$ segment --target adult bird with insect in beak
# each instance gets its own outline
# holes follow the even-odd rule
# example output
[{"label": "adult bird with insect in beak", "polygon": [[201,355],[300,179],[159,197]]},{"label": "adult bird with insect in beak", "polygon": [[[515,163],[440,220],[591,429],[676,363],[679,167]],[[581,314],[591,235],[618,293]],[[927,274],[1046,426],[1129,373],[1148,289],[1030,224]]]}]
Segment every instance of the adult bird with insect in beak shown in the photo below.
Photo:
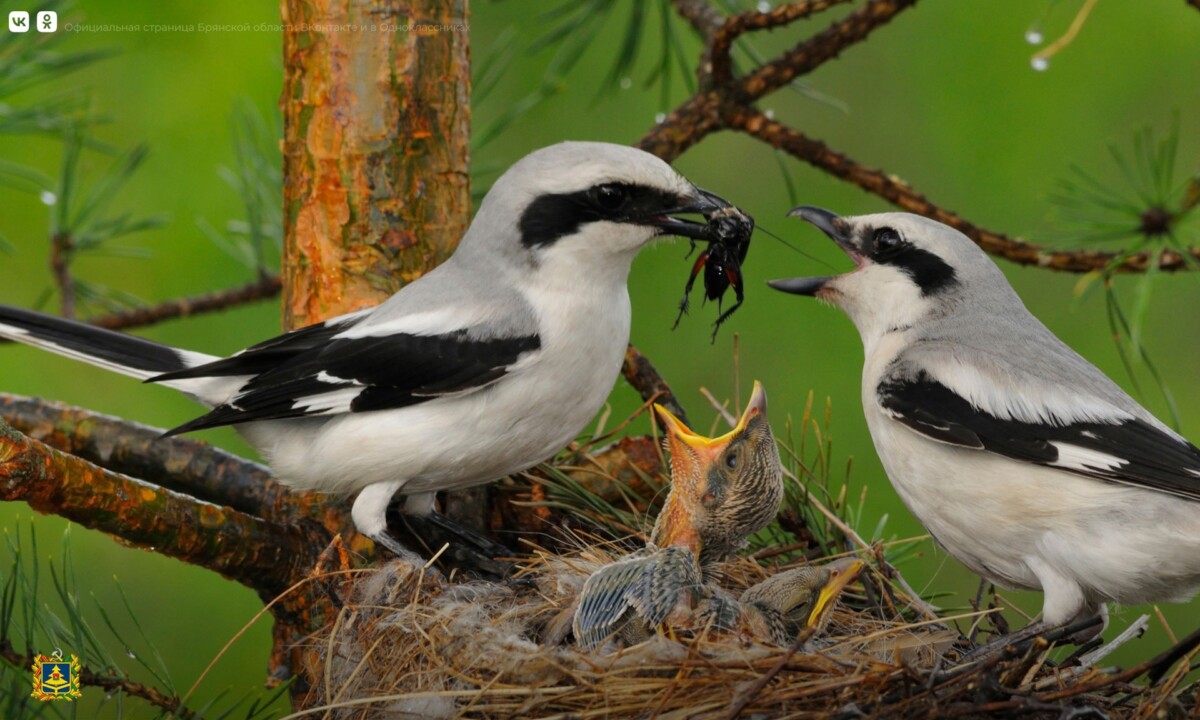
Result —
[{"label": "adult bird with insect in beak", "polygon": [[[395,554],[419,561],[387,532],[386,510],[394,495],[405,495],[405,512],[432,521],[435,493],[486,483],[546,460],[572,440],[607,400],[622,365],[629,339],[631,312],[627,281],[633,259],[660,235],[678,235],[712,243],[720,240],[711,224],[674,217],[683,213],[723,219],[741,213],[717,196],[696,187],[659,158],[634,148],[603,143],[565,142],[537,150],[514,164],[492,185],[452,257],[375,307],[353,312],[275,337],[225,358],[180,349],[19,308],[0,305],[0,336],[181,391],[211,409],[205,414],[175,428],[168,435],[231,424],[262,453],[282,481],[300,489],[356,495],[351,514],[357,530]],[[479,547],[479,539],[452,542],[452,549]],[[480,554],[510,551],[480,546]]]}]

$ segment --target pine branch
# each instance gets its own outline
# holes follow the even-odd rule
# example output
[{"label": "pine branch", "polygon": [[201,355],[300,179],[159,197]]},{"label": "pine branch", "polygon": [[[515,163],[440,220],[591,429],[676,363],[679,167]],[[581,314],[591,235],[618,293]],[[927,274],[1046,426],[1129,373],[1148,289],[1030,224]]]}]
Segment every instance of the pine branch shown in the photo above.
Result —
[{"label": "pine branch", "polygon": [[320,495],[292,491],[274,478],[266,467],[243,459],[201,441],[179,437],[164,438],[160,429],[56,402],[0,393],[0,416],[20,432],[57,450],[73,455],[107,470],[135,477],[207,502],[223,505],[277,523],[292,523],[304,518],[318,518],[326,511]]},{"label": "pine branch", "polygon": [[[781,5],[768,12],[747,12],[730,18],[712,35],[707,56],[711,58],[711,67],[709,71],[715,84],[722,84],[732,81],[732,71],[731,54],[733,42],[742,35],[750,31],[779,28],[801,19],[806,18],[839,4],[843,4],[851,0],[810,0],[806,1]],[[817,39],[813,38],[799,47],[808,47]]]},{"label": "pine branch", "polygon": [[281,281],[278,274],[264,276],[250,283],[217,291],[167,300],[151,305],[94,317],[88,320],[90,324],[109,329],[125,329],[152,325],[163,321],[229,309],[279,295],[281,290]]},{"label": "pine branch", "polygon": [[705,0],[672,0],[672,4],[680,16],[689,22],[704,41],[708,43],[722,26],[724,22],[722,15]]},{"label": "pine branch", "polygon": [[[1151,254],[1146,252],[1131,254],[1084,250],[1070,251],[1049,250],[976,225],[959,215],[937,205],[903,181],[880,170],[862,165],[825,145],[754,110],[747,110],[733,118],[732,126],[819,169],[879,196],[903,210],[926,216],[955,228],[969,237],[987,252],[1021,265],[1030,265],[1066,272],[1083,273],[1107,269],[1133,273],[1147,271],[1151,261]],[[1169,250],[1162,250],[1160,270],[1173,271],[1191,269],[1184,256]],[[1200,248],[1193,248],[1192,255],[1200,260]]]},{"label": "pine branch", "polygon": [[[707,40],[698,75],[700,89],[649,131],[636,146],[670,162],[714,132],[733,128],[878,196],[905,210],[923,215],[959,229],[989,253],[1016,263],[1059,271],[1081,273],[1097,271],[1136,273],[1148,271],[1154,259],[1149,252],[1054,251],[979,226],[937,205],[902,180],[856,162],[828,146],[765,116],[751,104],[837,57],[845,49],[866,39],[872,32],[915,4],[917,0],[872,0],[858,10],[742,78],[733,78],[731,54],[733,40],[749,31],[779,28],[837,4],[838,0],[809,0],[781,6],[767,13],[750,12],[727,18],[711,36],[698,24],[695,3],[675,2],[675,7]],[[1192,259],[1166,248],[1159,253],[1159,270],[1180,271],[1198,266]],[[1194,259],[1200,259],[1200,247],[1188,249]]]},{"label": "pine branch", "polygon": [[914,6],[918,0],[873,0],[862,8],[749,74],[740,84],[747,102],[756,100],[783,87],[796,78],[809,73],[840,54],[845,49],[864,40],[876,29],[887,23],[901,12]]},{"label": "pine branch", "polygon": [[290,586],[316,559],[316,553],[327,543],[308,530],[308,525],[282,525],[176,493],[99,467],[21,434],[5,423],[0,423],[0,500],[27,502],[37,512],[59,515],[91,529],[114,535],[133,545],[150,549],[219,573],[257,591],[265,599]]},{"label": "pine branch", "polygon": [[70,236],[62,232],[54,234],[51,240],[50,265],[54,279],[60,294],[60,310],[63,317],[70,318],[75,318],[75,282],[70,270],[72,241]]},{"label": "pine branch", "polygon": [[[176,696],[168,696],[153,687],[109,674],[98,673],[81,664],[79,675],[80,685],[100,688],[110,693],[119,691],[129,696],[141,698],[148,703],[172,714],[176,717],[188,720],[198,717],[195,712],[183,706],[181,700]],[[21,654],[14,649],[8,640],[0,641],[0,657],[18,669],[27,670],[33,665],[35,659],[33,655]]]}]

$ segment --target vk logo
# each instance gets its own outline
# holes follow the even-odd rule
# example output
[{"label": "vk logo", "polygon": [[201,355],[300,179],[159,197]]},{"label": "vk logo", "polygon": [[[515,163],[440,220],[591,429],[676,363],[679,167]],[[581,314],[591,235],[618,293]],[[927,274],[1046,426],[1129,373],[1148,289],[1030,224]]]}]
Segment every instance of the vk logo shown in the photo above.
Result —
[{"label": "vk logo", "polygon": [[8,18],[8,27],[11,32],[21,33],[28,32],[30,24],[30,17],[28,11],[10,11]]}]

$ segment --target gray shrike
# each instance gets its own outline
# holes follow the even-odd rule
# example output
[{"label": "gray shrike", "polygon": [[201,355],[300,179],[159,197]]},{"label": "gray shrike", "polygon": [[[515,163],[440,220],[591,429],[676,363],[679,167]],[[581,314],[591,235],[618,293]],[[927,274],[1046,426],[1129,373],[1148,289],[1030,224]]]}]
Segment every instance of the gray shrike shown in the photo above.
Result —
[{"label": "gray shrike", "polygon": [[281,480],[297,488],[347,494],[358,492],[351,514],[359,531],[398,555],[412,556],[386,532],[385,511],[394,493],[406,495],[405,511],[422,516],[432,512],[435,492],[485,483],[544,461],[573,439],[606,401],[618,375],[629,338],[631,313],[626,281],[635,255],[656,237],[669,234],[712,241],[709,224],[674,218],[673,213],[741,213],[719,197],[695,187],[659,158],[631,147],[591,142],[566,142],[535,151],[516,163],[493,184],[452,258],[376,307],[353,312],[270,339],[225,358],[180,349],[27,310],[0,306],[0,336],[178,390],[212,408],[207,414],[169,431],[167,435],[232,424],[264,455]]},{"label": "gray shrike", "polygon": [[816,207],[799,207],[791,212],[819,228],[850,256],[857,269],[841,276],[771,281],[772,288],[814,297],[845,310],[859,330],[865,350],[861,403],[882,464],[903,501],[942,547],[973,571],[1004,586],[1044,591],[1041,627],[1058,626],[1106,612],[1105,602],[1132,604],[1189,598],[1200,585],[1200,450],[1158,420],[1094,366],[1072,350],[1029,313],[992,259],[963,234],[935,221],[902,212],[843,218]]}]

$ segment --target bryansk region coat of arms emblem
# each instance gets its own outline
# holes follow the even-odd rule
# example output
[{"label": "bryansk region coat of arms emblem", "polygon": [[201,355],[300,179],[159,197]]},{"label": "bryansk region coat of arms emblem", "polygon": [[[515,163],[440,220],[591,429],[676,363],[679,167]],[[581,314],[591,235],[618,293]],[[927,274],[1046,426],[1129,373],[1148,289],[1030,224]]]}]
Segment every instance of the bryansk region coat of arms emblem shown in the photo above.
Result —
[{"label": "bryansk region coat of arms emblem", "polygon": [[33,674],[33,686],[32,697],[41,701],[60,700],[70,701],[81,697],[80,680],[80,661],[76,655],[71,654],[68,660],[63,658],[61,650],[55,649],[50,656],[37,655],[32,666]]}]

